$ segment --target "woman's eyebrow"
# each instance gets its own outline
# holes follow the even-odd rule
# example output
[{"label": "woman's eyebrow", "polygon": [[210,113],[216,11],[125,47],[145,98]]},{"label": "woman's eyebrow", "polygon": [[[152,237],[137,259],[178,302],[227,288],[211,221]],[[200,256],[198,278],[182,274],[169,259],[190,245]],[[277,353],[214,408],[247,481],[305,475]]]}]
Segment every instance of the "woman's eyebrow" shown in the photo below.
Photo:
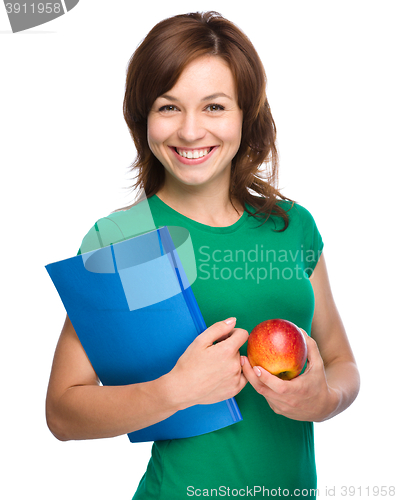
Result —
[{"label": "woman's eyebrow", "polygon": [[[202,101],[206,101],[218,98],[219,97],[225,97],[231,100],[232,100],[232,97],[222,92],[218,92],[205,97],[200,100]],[[164,94],[164,95],[159,96],[159,98],[163,98],[170,101],[179,102],[179,99],[173,96],[168,94]]]},{"label": "woman's eyebrow", "polygon": [[203,98],[202,101],[205,101],[215,99],[219,97],[225,97],[231,100],[232,100],[232,97],[222,92],[218,92],[210,95]]}]

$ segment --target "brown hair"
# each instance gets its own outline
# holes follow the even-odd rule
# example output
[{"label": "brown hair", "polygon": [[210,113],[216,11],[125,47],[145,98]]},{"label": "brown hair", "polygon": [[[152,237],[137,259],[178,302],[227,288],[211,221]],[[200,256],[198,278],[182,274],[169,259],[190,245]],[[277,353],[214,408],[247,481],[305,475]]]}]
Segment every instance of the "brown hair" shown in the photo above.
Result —
[{"label": "brown hair", "polygon": [[236,199],[244,206],[249,205],[254,211],[246,209],[249,214],[267,219],[270,215],[282,216],[285,230],[288,225],[288,214],[277,202],[281,199],[289,200],[277,191],[278,171],[278,155],[276,147],[276,129],[266,95],[266,75],[261,61],[251,42],[240,29],[217,13],[210,12],[179,15],[163,20],[154,27],[138,47],[128,64],[124,104],[124,115],[137,151],[137,156],[131,168],[137,172],[135,187],[145,191],[148,198],[154,194],[163,186],[165,175],[163,166],[150,150],[147,140],[147,116],[155,100],[168,91],[175,85],[185,67],[196,58],[209,54],[219,56],[227,62],[235,79],[239,106],[243,113],[242,137],[240,147],[232,162],[230,190],[230,200]]}]

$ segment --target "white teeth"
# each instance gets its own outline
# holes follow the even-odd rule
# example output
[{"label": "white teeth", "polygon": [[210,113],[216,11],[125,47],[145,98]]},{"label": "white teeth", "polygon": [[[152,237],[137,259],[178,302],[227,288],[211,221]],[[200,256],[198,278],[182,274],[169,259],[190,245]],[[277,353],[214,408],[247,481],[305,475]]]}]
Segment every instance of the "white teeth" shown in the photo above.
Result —
[{"label": "white teeth", "polygon": [[210,149],[192,150],[184,150],[176,148],[176,150],[178,154],[186,158],[191,159],[195,159],[200,158],[206,155],[210,152]]}]

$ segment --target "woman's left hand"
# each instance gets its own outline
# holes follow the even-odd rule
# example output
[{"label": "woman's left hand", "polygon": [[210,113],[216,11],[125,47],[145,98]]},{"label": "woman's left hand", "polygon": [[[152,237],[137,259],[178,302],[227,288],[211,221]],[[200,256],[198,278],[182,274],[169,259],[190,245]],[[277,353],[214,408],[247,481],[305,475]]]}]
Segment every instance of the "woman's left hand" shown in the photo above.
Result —
[{"label": "woman's left hand", "polygon": [[334,390],[328,386],[325,371],[324,364],[315,340],[310,337],[304,332],[306,337],[308,352],[308,358],[306,370],[299,376],[291,380],[282,380],[259,366],[251,367],[247,357],[242,357],[242,369],[246,378],[258,393],[264,396],[275,413],[282,415],[291,419],[303,421],[323,421],[332,413],[338,405],[338,397]]}]

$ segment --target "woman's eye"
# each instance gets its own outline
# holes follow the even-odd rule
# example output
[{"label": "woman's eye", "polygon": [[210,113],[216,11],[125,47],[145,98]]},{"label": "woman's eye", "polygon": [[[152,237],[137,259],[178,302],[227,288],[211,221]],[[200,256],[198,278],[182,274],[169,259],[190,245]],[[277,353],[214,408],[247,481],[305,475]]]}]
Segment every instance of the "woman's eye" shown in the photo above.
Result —
[{"label": "woman's eye", "polygon": [[210,104],[212,105],[208,105],[206,109],[211,112],[222,111],[225,109],[224,106],[216,104]]},{"label": "woman's eye", "polygon": [[170,112],[175,111],[177,110],[176,106],[172,105],[165,105],[161,107],[160,107],[159,111],[162,112]]}]

